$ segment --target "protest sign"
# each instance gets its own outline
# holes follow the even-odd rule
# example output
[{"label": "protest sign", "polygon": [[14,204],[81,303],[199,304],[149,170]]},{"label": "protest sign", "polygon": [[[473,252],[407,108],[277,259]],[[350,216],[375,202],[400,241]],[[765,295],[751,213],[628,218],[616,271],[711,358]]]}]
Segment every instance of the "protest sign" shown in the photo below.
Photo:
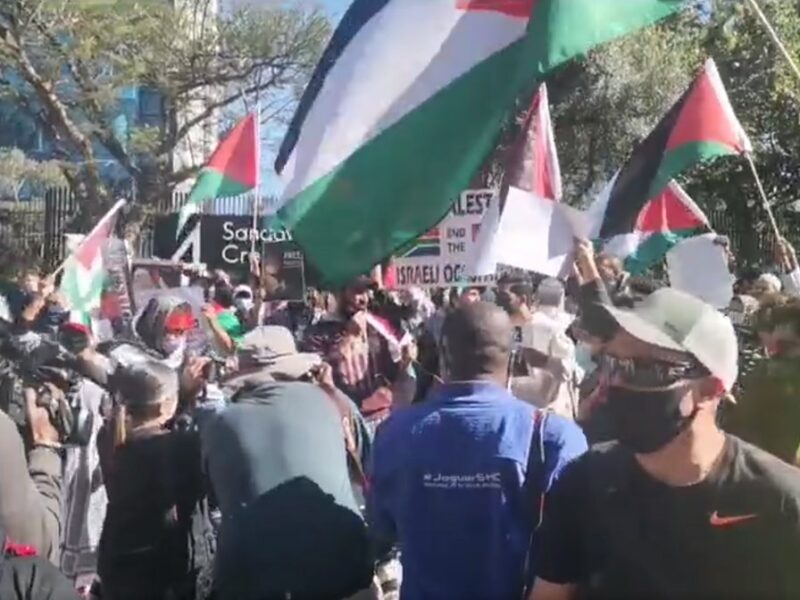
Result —
[{"label": "protest sign", "polygon": [[723,248],[715,243],[716,234],[712,233],[685,239],[666,254],[669,278],[671,287],[693,295],[718,309],[727,308],[733,295],[733,284],[735,279],[729,270],[727,257]]},{"label": "protest sign", "polygon": [[211,269],[220,268],[229,273],[237,275],[239,279],[246,279],[249,271],[249,258],[253,240],[262,261],[262,268],[266,281],[268,300],[302,301],[305,297],[305,262],[302,250],[298,243],[294,241],[290,232],[281,227],[253,229],[251,218],[246,216],[218,216],[204,215],[201,220],[201,243],[200,260]]},{"label": "protest sign", "polygon": [[134,260],[131,268],[132,294],[134,302],[138,309],[144,308],[139,299],[140,291],[147,290],[173,288],[182,287],[182,276],[184,267],[183,263],[155,260]]},{"label": "protest sign", "polygon": [[394,262],[398,288],[420,287],[424,288],[466,285],[490,285],[494,280],[494,276],[478,277],[468,277],[466,272],[468,259],[473,254],[483,216],[497,197],[495,189],[466,190],[453,205],[448,213],[440,223],[400,252]]},{"label": "protest sign", "polygon": [[135,308],[131,293],[131,283],[127,249],[123,240],[112,237],[104,249],[103,259],[108,277],[103,291],[99,317],[108,320],[115,335],[129,335]]}]

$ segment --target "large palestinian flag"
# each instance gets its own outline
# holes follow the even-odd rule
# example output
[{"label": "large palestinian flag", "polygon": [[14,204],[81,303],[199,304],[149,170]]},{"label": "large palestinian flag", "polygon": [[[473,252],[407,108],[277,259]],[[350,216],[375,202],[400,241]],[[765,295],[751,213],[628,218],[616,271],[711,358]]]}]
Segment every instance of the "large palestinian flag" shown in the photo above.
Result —
[{"label": "large palestinian flag", "polygon": [[659,197],[673,178],[696,164],[725,155],[743,154],[751,150],[750,142],[734,113],[714,62],[709,59],[694,82],[651,133],[633,152],[628,162],[617,174],[588,212],[592,238],[608,241],[616,237],[634,233],[642,210],[649,201]]},{"label": "large palestinian flag", "polygon": [[499,132],[521,94],[530,92],[550,70],[602,43],[656,22],[679,10],[686,2],[679,0],[354,0],[333,36],[303,96],[274,165],[286,184],[279,216],[329,282],[340,282],[361,273],[424,233],[442,218],[453,198],[459,196],[493,148]]},{"label": "large palestinian flag", "polygon": [[666,189],[656,198],[647,203],[637,217],[634,229],[629,233],[615,236],[605,244],[604,252],[625,260],[625,270],[636,275],[665,256],[670,249],[685,239],[712,231],[707,218],[702,211],[677,183],[671,181]]},{"label": "large palestinian flag", "polygon": [[185,205],[181,209],[178,220],[177,233],[179,238],[184,227],[191,216],[199,212],[204,202],[217,198],[236,196],[253,190],[257,183],[259,164],[258,117],[254,114],[249,114],[239,122],[219,144],[198,176]]}]

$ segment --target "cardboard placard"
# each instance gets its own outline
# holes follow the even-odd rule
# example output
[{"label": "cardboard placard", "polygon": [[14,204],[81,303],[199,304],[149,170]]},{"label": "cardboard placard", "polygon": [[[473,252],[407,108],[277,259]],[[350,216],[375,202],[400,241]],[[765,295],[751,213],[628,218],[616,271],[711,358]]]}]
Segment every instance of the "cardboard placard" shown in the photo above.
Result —
[{"label": "cardboard placard", "polygon": [[448,213],[440,223],[400,252],[395,259],[394,264],[397,286],[401,288],[417,287],[426,288],[465,285],[491,285],[494,281],[494,276],[480,277],[467,277],[467,263],[474,250],[483,217],[493,202],[497,201],[496,190],[490,189],[465,191],[453,205]]}]

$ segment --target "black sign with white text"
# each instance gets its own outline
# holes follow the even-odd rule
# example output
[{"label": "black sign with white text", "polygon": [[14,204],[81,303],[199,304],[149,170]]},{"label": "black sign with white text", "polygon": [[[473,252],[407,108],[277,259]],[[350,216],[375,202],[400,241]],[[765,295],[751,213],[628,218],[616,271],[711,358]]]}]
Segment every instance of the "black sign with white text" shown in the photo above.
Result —
[{"label": "black sign with white text", "polygon": [[244,216],[222,216],[204,215],[201,220],[200,231],[201,240],[200,261],[206,264],[208,269],[222,269],[231,274],[239,275],[242,279],[246,278],[250,267],[249,258],[253,242],[262,262],[262,276],[270,300],[291,300],[302,301],[305,296],[305,262],[302,250],[298,243],[294,241],[290,232],[282,228],[267,228],[253,229],[251,217]]}]

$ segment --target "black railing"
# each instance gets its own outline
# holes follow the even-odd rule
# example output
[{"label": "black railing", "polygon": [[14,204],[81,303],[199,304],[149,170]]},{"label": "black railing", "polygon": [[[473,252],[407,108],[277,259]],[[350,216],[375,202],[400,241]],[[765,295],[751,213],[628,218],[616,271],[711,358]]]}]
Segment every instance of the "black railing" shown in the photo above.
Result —
[{"label": "black railing", "polygon": [[[44,200],[20,202],[0,201],[0,251],[8,255],[12,263],[18,258],[26,265],[32,262],[38,262],[46,268],[54,268],[65,256],[64,236],[77,212],[77,203],[68,188],[54,188],[48,191]],[[718,233],[727,235],[731,241],[732,249],[741,265],[767,265],[771,259],[774,236],[766,223],[756,224],[745,232],[737,232],[730,215],[723,209],[709,213],[711,224]],[[187,199],[188,194],[184,192],[175,192],[168,198],[145,207],[140,238],[139,254],[146,258],[152,257],[153,241],[153,226],[156,216],[177,212]],[[253,203],[253,194],[246,194],[237,197],[223,198],[207,203],[202,209],[206,214],[227,215],[252,215]],[[800,251],[800,213],[784,211],[777,216],[782,234]],[[264,196],[260,209],[261,214],[273,213],[276,208],[276,198]]]}]

